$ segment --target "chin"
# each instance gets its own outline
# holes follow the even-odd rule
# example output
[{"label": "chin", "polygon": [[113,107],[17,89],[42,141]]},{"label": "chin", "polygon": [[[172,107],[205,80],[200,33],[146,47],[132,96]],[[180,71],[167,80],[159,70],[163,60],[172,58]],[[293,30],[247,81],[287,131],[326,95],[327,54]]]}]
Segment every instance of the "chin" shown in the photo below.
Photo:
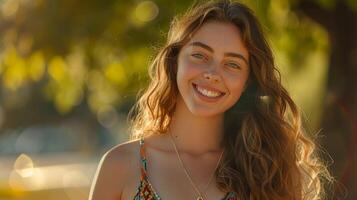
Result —
[{"label": "chin", "polygon": [[200,109],[189,109],[191,113],[195,116],[200,117],[205,117],[209,118],[213,117],[217,117],[224,114],[225,113],[217,110]]}]

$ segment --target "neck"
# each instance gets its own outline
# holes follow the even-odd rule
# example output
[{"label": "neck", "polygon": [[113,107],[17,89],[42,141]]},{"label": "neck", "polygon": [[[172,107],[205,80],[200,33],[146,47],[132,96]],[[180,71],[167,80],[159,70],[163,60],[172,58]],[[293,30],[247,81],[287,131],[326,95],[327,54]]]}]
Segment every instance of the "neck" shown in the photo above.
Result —
[{"label": "neck", "polygon": [[199,155],[210,152],[217,152],[222,150],[221,143],[223,136],[223,115],[209,116],[198,116],[189,111],[185,104],[179,99],[177,104],[176,109],[169,127],[169,132],[173,137],[177,146],[181,152],[185,152],[190,154]]}]

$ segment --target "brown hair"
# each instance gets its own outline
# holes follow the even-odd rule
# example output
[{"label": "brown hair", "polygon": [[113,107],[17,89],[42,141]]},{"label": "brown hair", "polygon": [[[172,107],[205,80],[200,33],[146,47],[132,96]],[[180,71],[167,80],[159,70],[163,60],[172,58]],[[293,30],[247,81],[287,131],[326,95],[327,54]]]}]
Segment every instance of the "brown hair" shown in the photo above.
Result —
[{"label": "brown hair", "polygon": [[220,165],[216,172],[217,184],[219,188],[225,191],[231,190],[237,193],[237,199],[321,199],[324,193],[323,188],[324,180],[332,180],[326,167],[317,156],[315,144],[312,139],[308,137],[301,126],[300,115],[297,107],[281,83],[279,71],[276,69],[272,52],[264,36],[261,26],[251,10],[243,4],[229,1],[216,1],[195,6],[182,16],[174,19],[169,31],[167,42],[154,59],[150,68],[150,74],[151,82],[130,113],[132,139],[152,134],[162,134],[167,131],[174,112],[178,90],[176,82],[177,58],[180,50],[203,24],[209,21],[232,23],[241,31],[243,40],[249,52],[249,62],[251,71],[248,86],[236,104],[225,113],[223,145],[226,149]]}]

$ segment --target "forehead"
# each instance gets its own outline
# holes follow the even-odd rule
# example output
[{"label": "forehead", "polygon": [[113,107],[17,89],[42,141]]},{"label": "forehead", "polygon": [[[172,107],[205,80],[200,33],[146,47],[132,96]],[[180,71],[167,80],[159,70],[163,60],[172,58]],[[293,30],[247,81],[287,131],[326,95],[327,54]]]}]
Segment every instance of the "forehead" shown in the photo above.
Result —
[{"label": "forehead", "polygon": [[193,35],[190,40],[186,45],[197,41],[204,43],[210,46],[216,51],[235,52],[239,52],[247,56],[248,52],[246,47],[242,39],[241,32],[236,26],[230,23],[220,22],[207,22],[200,27]]}]

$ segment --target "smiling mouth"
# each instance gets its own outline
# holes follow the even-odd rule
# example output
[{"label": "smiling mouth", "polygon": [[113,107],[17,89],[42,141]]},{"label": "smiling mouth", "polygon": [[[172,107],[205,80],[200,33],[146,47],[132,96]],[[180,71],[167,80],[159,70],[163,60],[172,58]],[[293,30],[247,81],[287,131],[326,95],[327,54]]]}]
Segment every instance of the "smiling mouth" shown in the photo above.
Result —
[{"label": "smiling mouth", "polygon": [[223,92],[210,90],[206,88],[198,86],[199,85],[192,83],[194,84],[192,84],[195,89],[195,91],[196,91],[200,94],[208,98],[216,99],[221,97],[226,94]]}]

